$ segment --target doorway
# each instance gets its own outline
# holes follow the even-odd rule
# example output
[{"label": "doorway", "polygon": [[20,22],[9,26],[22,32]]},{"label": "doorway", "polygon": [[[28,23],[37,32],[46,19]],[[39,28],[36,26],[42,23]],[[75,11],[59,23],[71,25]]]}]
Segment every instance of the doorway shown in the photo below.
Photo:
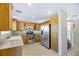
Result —
[{"label": "doorway", "polygon": [[68,20],[67,23],[67,49],[68,49],[74,46],[74,43],[73,32],[75,26],[75,22],[71,20]]}]

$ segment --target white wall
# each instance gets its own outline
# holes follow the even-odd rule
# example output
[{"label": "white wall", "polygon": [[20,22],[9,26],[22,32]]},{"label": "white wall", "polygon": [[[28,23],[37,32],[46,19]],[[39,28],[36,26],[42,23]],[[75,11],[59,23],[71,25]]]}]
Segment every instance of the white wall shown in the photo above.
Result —
[{"label": "white wall", "polygon": [[65,55],[67,51],[67,15],[65,11],[64,10],[60,10],[58,13],[58,46],[59,48],[58,49],[59,55]]},{"label": "white wall", "polygon": [[76,19],[74,31],[73,33],[74,39],[74,45],[76,45],[74,46],[79,45],[79,19],[77,21]]}]

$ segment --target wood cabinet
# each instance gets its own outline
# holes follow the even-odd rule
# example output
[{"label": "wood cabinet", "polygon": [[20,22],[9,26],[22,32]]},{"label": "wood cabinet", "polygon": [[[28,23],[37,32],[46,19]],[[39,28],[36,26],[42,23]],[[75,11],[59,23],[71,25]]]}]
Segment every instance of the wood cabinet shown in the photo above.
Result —
[{"label": "wood cabinet", "polygon": [[13,18],[12,21],[12,30],[24,30],[24,22],[22,21],[18,21],[17,19]]},{"label": "wood cabinet", "polygon": [[17,26],[17,30],[24,30],[24,22],[20,21],[17,21],[17,25],[15,26]]},{"label": "wood cabinet", "polygon": [[34,28],[34,23],[30,22],[26,22],[25,25],[26,26],[33,26]]},{"label": "wood cabinet", "polygon": [[54,51],[58,52],[58,17],[57,16],[53,16],[55,17],[51,18],[51,47]]},{"label": "wood cabinet", "polygon": [[34,23],[30,22],[25,22],[24,26],[27,27],[27,26],[31,26],[36,30],[40,30],[40,26],[42,26],[38,23]]},{"label": "wood cabinet", "polygon": [[13,18],[12,21],[12,30],[16,30],[17,29],[17,25],[16,27],[17,23],[16,20],[17,22],[17,20]]},{"label": "wood cabinet", "polygon": [[35,23],[30,22],[26,22],[25,25],[25,27],[30,26],[32,26],[35,30]]},{"label": "wood cabinet", "polygon": [[11,8],[11,4],[7,3],[0,3],[0,31],[5,31],[13,29],[12,28],[12,13],[11,10],[12,12]]},{"label": "wood cabinet", "polygon": [[22,37],[24,44],[28,44],[28,39],[29,39],[27,35],[22,35]]},{"label": "wood cabinet", "polygon": [[41,28],[40,24],[36,24],[35,27],[36,30],[40,30],[40,26]]},{"label": "wood cabinet", "polygon": [[11,48],[0,50],[0,56],[22,56],[22,48],[18,47],[14,47],[16,48]]},{"label": "wood cabinet", "polygon": [[41,42],[41,35],[37,34],[34,36],[35,42]]}]

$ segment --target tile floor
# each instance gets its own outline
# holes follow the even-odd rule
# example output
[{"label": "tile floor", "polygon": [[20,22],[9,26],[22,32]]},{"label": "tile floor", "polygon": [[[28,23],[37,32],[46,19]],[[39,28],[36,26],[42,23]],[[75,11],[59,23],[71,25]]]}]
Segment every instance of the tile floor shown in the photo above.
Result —
[{"label": "tile floor", "polygon": [[[22,47],[22,56],[58,56],[58,54],[54,51],[52,49],[48,49],[43,46],[42,46],[40,42],[36,42],[38,43],[29,44]],[[75,47],[70,48],[65,56],[79,56],[79,44],[76,44]]]},{"label": "tile floor", "polygon": [[75,46],[70,48],[67,54],[67,56],[79,56],[79,44],[75,44]]},{"label": "tile floor", "polygon": [[22,56],[57,56],[58,54],[51,49],[48,49],[43,46],[42,46],[40,42],[36,42],[38,43],[29,44],[22,47]]}]

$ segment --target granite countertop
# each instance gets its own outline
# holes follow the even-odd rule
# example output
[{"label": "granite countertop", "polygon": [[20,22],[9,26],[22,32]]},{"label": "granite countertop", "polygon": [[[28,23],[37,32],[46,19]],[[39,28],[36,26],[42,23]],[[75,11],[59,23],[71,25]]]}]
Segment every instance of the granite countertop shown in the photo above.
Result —
[{"label": "granite countertop", "polygon": [[21,36],[11,36],[10,38],[5,40],[1,45],[0,43],[0,50],[3,50],[4,49],[16,47],[23,46],[24,44]]}]

